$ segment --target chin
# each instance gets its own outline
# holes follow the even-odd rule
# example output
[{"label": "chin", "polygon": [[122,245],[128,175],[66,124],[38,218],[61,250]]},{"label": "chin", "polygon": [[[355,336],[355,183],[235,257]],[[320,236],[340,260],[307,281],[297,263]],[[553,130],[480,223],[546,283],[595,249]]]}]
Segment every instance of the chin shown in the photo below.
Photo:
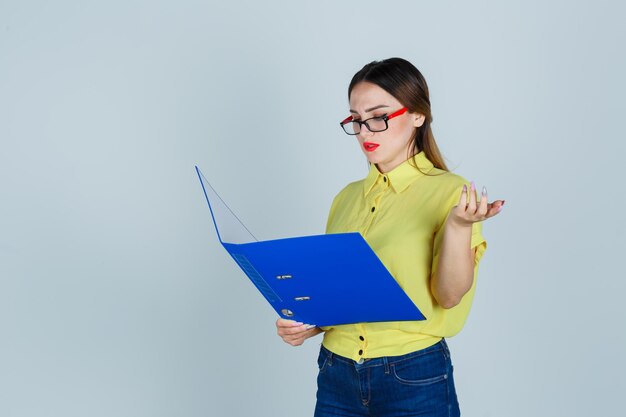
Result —
[{"label": "chin", "polygon": [[379,156],[373,155],[368,153],[368,154],[365,155],[369,163],[376,164],[382,162],[382,158],[378,157]]}]

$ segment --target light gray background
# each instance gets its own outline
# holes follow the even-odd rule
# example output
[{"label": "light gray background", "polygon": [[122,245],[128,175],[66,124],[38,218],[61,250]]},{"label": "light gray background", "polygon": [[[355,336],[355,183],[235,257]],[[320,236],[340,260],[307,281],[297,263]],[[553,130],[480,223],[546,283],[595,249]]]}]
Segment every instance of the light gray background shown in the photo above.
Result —
[{"label": "light gray background", "polygon": [[423,72],[431,88],[435,136],[453,171],[489,188],[490,198],[508,201],[501,215],[483,224],[489,247],[481,263],[475,304],[464,331],[450,340],[463,416],[621,416],[625,386],[624,241],[624,73],[624,8],[618,1],[340,2],[1,1],[0,12],[0,410],[1,416],[305,416],[313,414],[319,336],[294,349],[275,336],[275,314],[219,245],[193,168],[196,163],[253,233],[263,239],[322,233],[331,199],[346,183],[366,175],[366,163],[357,145],[337,127],[348,110],[346,91],[351,76],[370,60],[399,56],[409,59]]}]

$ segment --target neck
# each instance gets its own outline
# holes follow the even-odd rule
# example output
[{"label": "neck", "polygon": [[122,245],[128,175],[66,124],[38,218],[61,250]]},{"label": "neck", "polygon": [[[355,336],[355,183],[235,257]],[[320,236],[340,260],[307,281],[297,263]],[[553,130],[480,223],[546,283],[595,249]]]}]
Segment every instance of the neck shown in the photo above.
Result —
[{"label": "neck", "polygon": [[394,161],[387,163],[379,163],[375,164],[376,167],[381,174],[385,174],[391,171],[403,163],[412,158],[418,153],[416,152],[417,153],[412,153],[408,158],[402,161]]}]

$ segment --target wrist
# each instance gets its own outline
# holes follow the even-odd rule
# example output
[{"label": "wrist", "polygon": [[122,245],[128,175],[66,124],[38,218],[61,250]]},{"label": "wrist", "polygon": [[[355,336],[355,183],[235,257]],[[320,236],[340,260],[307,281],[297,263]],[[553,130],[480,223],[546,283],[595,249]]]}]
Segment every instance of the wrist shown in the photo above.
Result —
[{"label": "wrist", "polygon": [[464,230],[471,229],[473,224],[473,222],[452,216],[450,216],[447,221],[445,226],[447,229],[460,230]]}]

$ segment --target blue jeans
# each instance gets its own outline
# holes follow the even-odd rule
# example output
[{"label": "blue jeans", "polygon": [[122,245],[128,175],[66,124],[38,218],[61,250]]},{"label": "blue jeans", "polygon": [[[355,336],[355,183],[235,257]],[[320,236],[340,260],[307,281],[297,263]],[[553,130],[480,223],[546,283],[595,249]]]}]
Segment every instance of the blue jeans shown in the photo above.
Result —
[{"label": "blue jeans", "polygon": [[367,359],[362,363],[335,354],[322,346],[318,357],[317,400],[314,417],[359,416],[384,416],[459,417],[460,413],[453,378],[453,370],[449,350],[444,338],[441,341],[427,348],[404,355]]}]

